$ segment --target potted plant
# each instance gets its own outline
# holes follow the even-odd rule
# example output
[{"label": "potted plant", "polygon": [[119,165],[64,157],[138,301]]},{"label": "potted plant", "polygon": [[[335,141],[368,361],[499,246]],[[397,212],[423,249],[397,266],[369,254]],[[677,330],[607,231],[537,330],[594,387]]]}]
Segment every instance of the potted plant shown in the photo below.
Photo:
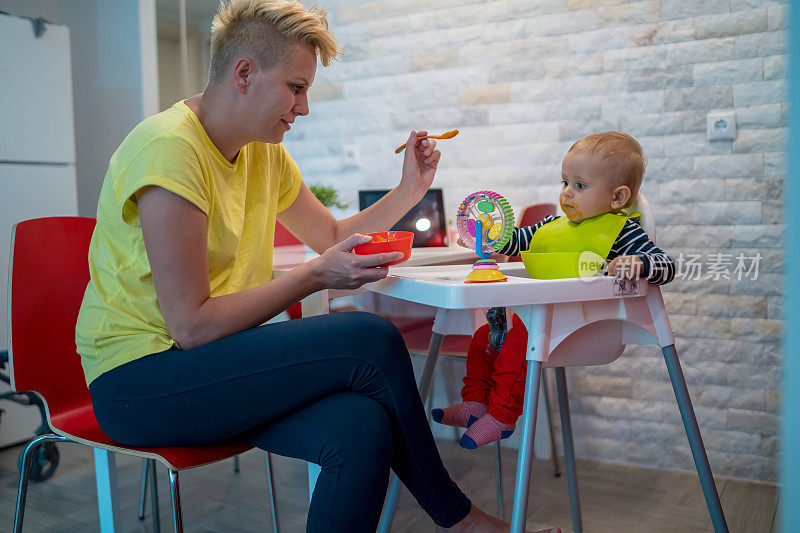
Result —
[{"label": "potted plant", "polygon": [[319,184],[308,185],[311,191],[323,205],[329,208],[334,207],[341,209],[346,209],[349,205],[343,202],[339,196],[339,193],[335,187]]}]

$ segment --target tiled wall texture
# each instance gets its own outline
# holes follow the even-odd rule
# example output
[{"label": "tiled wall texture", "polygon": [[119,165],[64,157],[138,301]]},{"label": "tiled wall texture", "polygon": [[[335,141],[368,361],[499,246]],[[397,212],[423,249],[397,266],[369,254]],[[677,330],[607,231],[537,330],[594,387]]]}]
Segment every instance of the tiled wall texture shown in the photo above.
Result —
[{"label": "tiled wall texture", "polygon": [[[678,278],[663,290],[690,391],[715,474],[770,481],[776,481],[781,373],[783,252],[781,246],[787,103],[786,86],[788,2],[761,0],[319,0],[328,9],[332,27],[346,54],[337,62],[319,70],[311,95],[311,116],[298,122],[285,144],[300,164],[307,182],[334,184],[354,208],[359,188],[384,188],[398,182],[402,157],[392,153],[413,128],[441,132],[457,127],[462,132],[455,140],[439,142],[443,155],[435,184],[444,188],[450,218],[463,197],[474,190],[493,189],[507,197],[516,209],[533,202],[557,202],[561,159],[573,141],[586,134],[606,130],[623,130],[640,139],[649,161],[643,190],[655,209],[659,245],[683,263]],[[581,457],[692,471],[693,465],[663,360],[656,346],[630,347],[614,365],[568,370],[577,453]],[[707,141],[706,118],[710,111],[735,111],[738,129],[735,141]],[[361,152],[360,166],[346,166],[342,157],[345,145],[357,145]]]}]

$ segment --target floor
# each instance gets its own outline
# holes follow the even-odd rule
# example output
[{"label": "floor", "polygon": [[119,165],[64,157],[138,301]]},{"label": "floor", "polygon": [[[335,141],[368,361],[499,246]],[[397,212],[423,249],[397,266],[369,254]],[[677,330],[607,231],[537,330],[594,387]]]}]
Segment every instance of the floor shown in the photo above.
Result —
[{"label": "floor", "polygon": [[[589,461],[578,461],[580,492],[584,530],[591,532],[696,532],[713,531],[696,475]],[[181,473],[182,504],[185,532],[242,532],[269,531],[269,516],[264,475],[265,456],[256,450],[242,455],[240,472],[236,474],[231,460]],[[25,516],[25,531],[74,533],[99,530],[91,452],[84,446],[59,444],[60,462],[53,477],[43,482],[30,485]],[[775,485],[718,478],[717,483],[730,531],[751,532],[776,532],[777,489]],[[439,440],[439,446],[444,460],[454,478],[476,504],[491,512],[497,512],[492,447],[485,447],[475,451],[462,450],[452,440]],[[529,507],[527,528],[558,525],[566,531],[572,531],[565,476],[554,478],[552,462],[538,461],[534,467],[534,493]],[[308,504],[305,482],[305,463],[276,456],[274,460],[280,525],[283,533],[304,532],[304,519]],[[121,456],[117,459],[122,532],[152,532],[152,520],[149,506],[144,521],[137,520],[141,460]],[[11,530],[18,479],[17,460],[20,446],[0,451],[0,529]],[[392,531],[412,533],[434,530],[433,524],[404,490]],[[172,531],[170,506],[166,470],[159,468],[160,525],[164,531]],[[503,449],[504,492],[507,498],[505,508],[509,515],[515,467],[515,450]]]}]

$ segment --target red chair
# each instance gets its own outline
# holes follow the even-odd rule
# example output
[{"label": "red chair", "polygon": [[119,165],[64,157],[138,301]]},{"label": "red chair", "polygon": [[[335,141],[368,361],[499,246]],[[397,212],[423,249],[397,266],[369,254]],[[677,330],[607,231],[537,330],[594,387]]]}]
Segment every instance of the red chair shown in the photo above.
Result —
[{"label": "red chair", "polygon": [[[45,402],[49,426],[53,432],[36,437],[26,448],[22,461],[14,526],[14,532],[20,532],[22,527],[31,455],[37,447],[47,442],[74,442],[110,452],[116,452],[161,462],[168,468],[175,531],[182,531],[179,490],[179,471],[233,457],[252,448],[244,442],[231,442],[214,446],[188,447],[138,448],[124,446],[113,441],[103,433],[96,420],[75,344],[75,326],[78,312],[89,277],[87,257],[90,239],[95,225],[95,219],[76,217],[53,217],[28,220],[15,225],[12,231],[11,252],[12,261],[9,276],[9,350],[11,385],[14,391],[35,391]],[[268,469],[269,489],[272,493],[271,474]],[[277,527],[273,509],[273,527]]]}]

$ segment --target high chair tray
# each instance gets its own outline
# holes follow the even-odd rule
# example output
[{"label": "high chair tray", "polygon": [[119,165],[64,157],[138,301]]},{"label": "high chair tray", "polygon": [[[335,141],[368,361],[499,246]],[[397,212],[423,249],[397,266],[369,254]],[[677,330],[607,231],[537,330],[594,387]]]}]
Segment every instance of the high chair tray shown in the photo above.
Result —
[{"label": "high chair tray", "polygon": [[406,300],[446,309],[461,309],[598,300],[645,296],[650,285],[644,280],[622,280],[607,276],[551,280],[536,280],[529,277],[522,263],[499,263],[500,270],[508,277],[506,282],[476,283],[465,283],[465,278],[471,269],[471,265],[452,265],[417,267],[392,267],[387,278],[364,286],[367,290]]}]

